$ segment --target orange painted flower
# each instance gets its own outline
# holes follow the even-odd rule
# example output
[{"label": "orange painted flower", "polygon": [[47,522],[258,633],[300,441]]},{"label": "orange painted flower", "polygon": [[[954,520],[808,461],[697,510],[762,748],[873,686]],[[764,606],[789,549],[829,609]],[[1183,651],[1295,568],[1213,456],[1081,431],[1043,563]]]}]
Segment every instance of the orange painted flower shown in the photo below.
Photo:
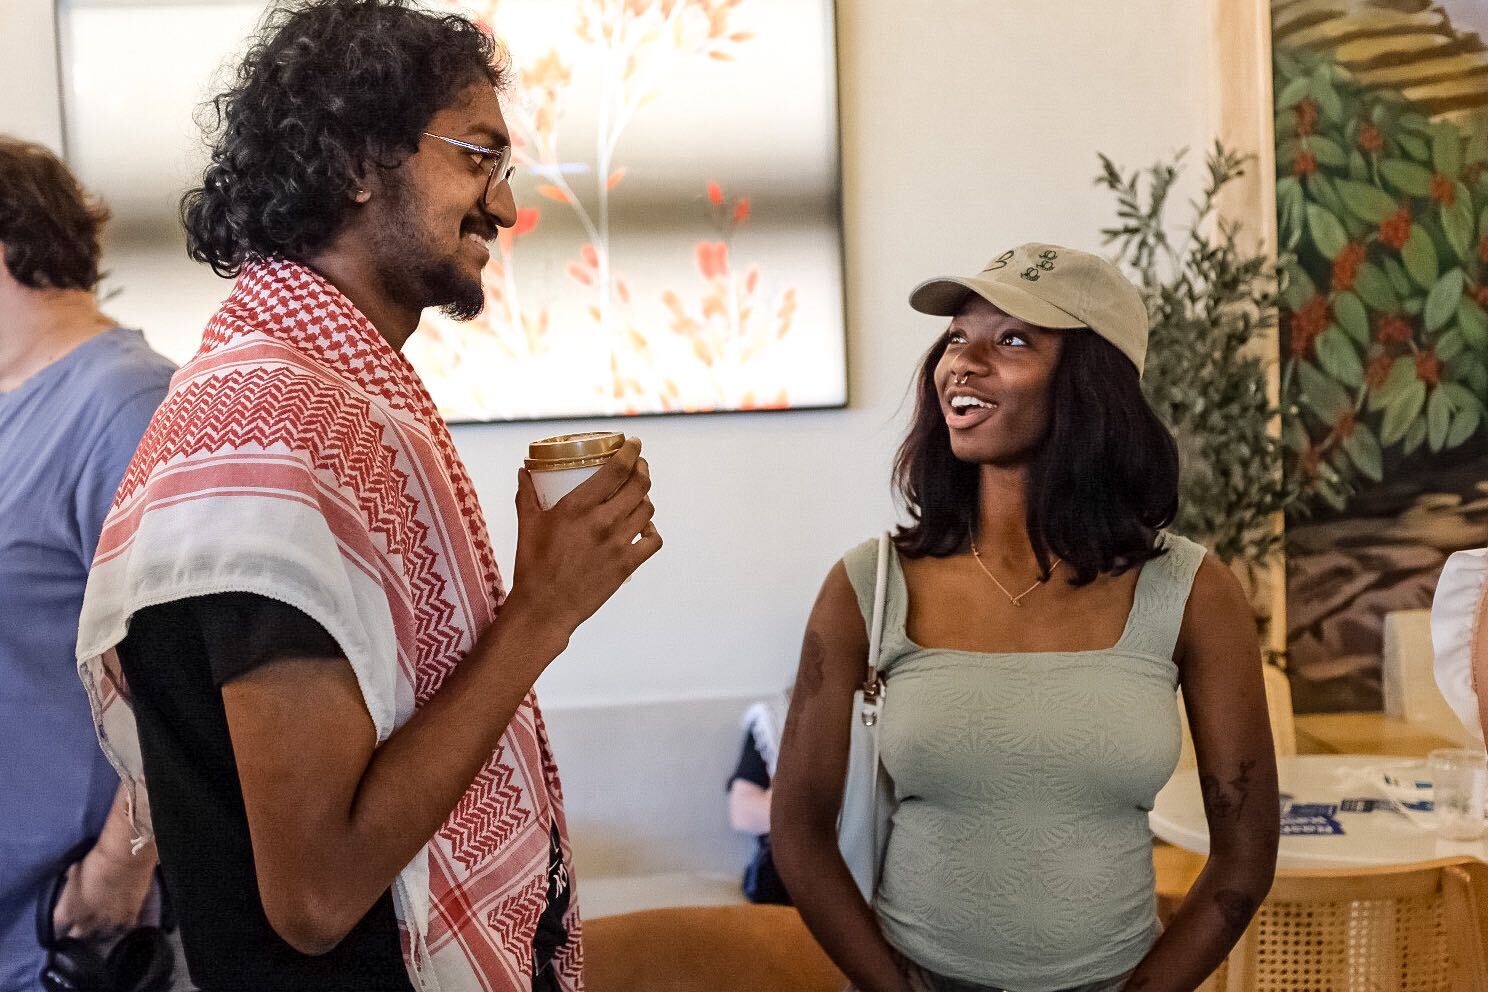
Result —
[{"label": "orange painted flower", "polygon": [[733,220],[736,225],[744,223],[748,218],[750,211],[750,201],[748,197],[744,197],[737,202],[734,209]]},{"label": "orange painted flower", "polygon": [[1416,357],[1416,368],[1417,378],[1431,386],[1439,385],[1442,370],[1439,358],[1432,351],[1424,351]]},{"label": "orange painted flower", "polygon": [[1293,170],[1294,174],[1298,176],[1310,175],[1316,172],[1318,164],[1316,157],[1309,151],[1299,151],[1294,159]]},{"label": "orange painted flower", "polygon": [[1356,428],[1356,412],[1352,409],[1348,409],[1342,413],[1334,424],[1333,429],[1334,434],[1340,439],[1347,438],[1353,434]]},{"label": "orange painted flower", "polygon": [[537,227],[540,219],[541,211],[536,208],[517,208],[514,226],[510,229],[513,236],[518,237],[529,233]]},{"label": "orange painted flower", "polygon": [[1295,109],[1297,120],[1297,134],[1305,136],[1314,133],[1319,119],[1319,111],[1317,103],[1312,98],[1306,98],[1299,103]]},{"label": "orange painted flower", "polygon": [[586,265],[596,270],[599,266],[599,257],[596,249],[592,243],[585,243],[581,248],[581,257]]},{"label": "orange painted flower", "polygon": [[1331,286],[1336,291],[1352,289],[1357,273],[1359,264],[1365,260],[1366,250],[1364,245],[1350,241],[1338,254],[1333,263]]},{"label": "orange painted flower", "polygon": [[1315,295],[1291,315],[1290,329],[1291,352],[1298,357],[1306,357],[1310,354],[1314,341],[1328,326],[1330,319],[1329,307],[1327,298],[1321,295]]},{"label": "orange painted flower", "polygon": [[1402,248],[1409,239],[1412,225],[1412,215],[1409,206],[1402,206],[1396,212],[1385,219],[1381,224],[1379,230],[1379,237],[1380,241],[1398,250]]},{"label": "orange painted flower", "polygon": [[1359,147],[1366,152],[1377,152],[1383,149],[1385,141],[1383,132],[1373,124],[1366,124],[1361,128],[1358,140]]},{"label": "orange painted flower", "polygon": [[1453,179],[1441,173],[1437,173],[1432,176],[1430,181],[1429,194],[1432,200],[1444,206],[1450,206],[1454,204],[1456,199],[1456,184]]},{"label": "orange painted flower", "polygon": [[726,275],[728,271],[728,248],[726,243],[719,241],[717,242],[700,242],[696,247],[696,255],[698,268],[704,278],[711,280]]},{"label": "orange painted flower", "polygon": [[1387,354],[1379,354],[1372,360],[1366,370],[1365,377],[1365,384],[1370,389],[1376,389],[1384,385],[1393,366],[1393,358]]},{"label": "orange painted flower", "polygon": [[1386,345],[1407,343],[1414,338],[1414,329],[1410,322],[1396,314],[1385,314],[1380,317],[1376,330],[1376,337],[1379,342]]},{"label": "orange painted flower", "polygon": [[521,75],[523,87],[529,90],[545,89],[556,90],[570,83],[571,79],[570,70],[562,61],[556,49],[550,49],[548,53],[533,63],[529,68],[522,70]]},{"label": "orange painted flower", "polygon": [[709,181],[707,185],[707,194],[710,202],[715,206],[722,206],[724,199],[723,192],[719,184],[713,181]]}]

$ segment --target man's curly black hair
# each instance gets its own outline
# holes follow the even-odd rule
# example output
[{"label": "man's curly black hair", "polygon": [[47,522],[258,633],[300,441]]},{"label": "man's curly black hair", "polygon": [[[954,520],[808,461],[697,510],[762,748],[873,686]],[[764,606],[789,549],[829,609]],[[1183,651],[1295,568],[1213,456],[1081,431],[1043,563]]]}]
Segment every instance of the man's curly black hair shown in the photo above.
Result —
[{"label": "man's curly black hair", "polygon": [[327,244],[340,228],[359,180],[371,168],[390,168],[415,149],[428,121],[467,87],[484,79],[499,89],[505,82],[507,64],[496,40],[467,19],[419,10],[410,0],[305,0],[275,3],[265,16],[229,90],[210,102],[204,128],[213,147],[201,186],[186,192],[180,207],[190,255],[224,277],[235,276],[247,260],[277,257],[302,258]]}]

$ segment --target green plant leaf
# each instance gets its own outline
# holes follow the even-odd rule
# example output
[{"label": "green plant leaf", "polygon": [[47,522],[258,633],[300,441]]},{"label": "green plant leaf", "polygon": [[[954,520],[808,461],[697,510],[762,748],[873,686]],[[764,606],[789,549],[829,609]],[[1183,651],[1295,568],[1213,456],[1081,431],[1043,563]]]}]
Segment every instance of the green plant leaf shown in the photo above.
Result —
[{"label": "green plant leaf", "polygon": [[1458,383],[1452,382],[1446,382],[1439,387],[1455,412],[1459,413],[1471,409],[1481,409],[1482,404],[1473,394],[1470,390]]},{"label": "green plant leaf", "polygon": [[1434,350],[1438,358],[1444,363],[1450,362],[1466,350],[1467,344],[1463,336],[1458,329],[1452,328],[1443,334],[1435,343]]},{"label": "green plant leaf", "polygon": [[1455,315],[1458,309],[1458,301],[1463,298],[1464,272],[1459,268],[1454,268],[1444,274],[1432,288],[1427,298],[1424,311],[1425,329],[1429,332],[1435,331],[1446,325]]},{"label": "green plant leaf", "polygon": [[1431,156],[1430,148],[1425,141],[1414,135],[1402,133],[1395,135],[1395,140],[1399,142],[1402,148],[1410,157],[1418,162],[1426,162]]},{"label": "green plant leaf", "polygon": [[1432,129],[1432,163],[1436,172],[1454,179],[1458,177],[1462,170],[1462,142],[1457,128],[1449,122],[1443,121],[1434,125]]},{"label": "green plant leaf", "polygon": [[1401,454],[1407,456],[1412,454],[1422,447],[1426,439],[1427,429],[1426,419],[1422,418],[1415,421],[1407,432],[1401,444]]},{"label": "green plant leaf", "polygon": [[1288,308],[1295,311],[1317,294],[1317,288],[1309,274],[1299,265],[1294,262],[1286,266],[1286,285],[1282,295],[1283,301]]},{"label": "green plant leaf", "polygon": [[1342,101],[1332,83],[1329,67],[1324,64],[1313,76],[1310,87],[1310,93],[1318,104],[1324,118],[1330,122],[1337,123],[1342,115]]},{"label": "green plant leaf", "polygon": [[1347,212],[1342,200],[1329,177],[1320,173],[1315,173],[1307,178],[1307,190],[1312,193],[1312,199],[1336,217],[1343,217]]},{"label": "green plant leaf", "polygon": [[1371,176],[1368,163],[1361,151],[1357,149],[1352,149],[1349,155],[1348,170],[1350,178],[1355,181],[1368,182]]},{"label": "green plant leaf", "polygon": [[1481,396],[1488,395],[1488,368],[1479,361],[1474,361],[1467,369],[1465,376],[1470,387],[1475,394]]},{"label": "green plant leaf", "polygon": [[1417,286],[1407,273],[1405,268],[1397,258],[1387,255],[1382,260],[1383,267],[1392,285],[1398,294],[1409,302],[1408,297],[1417,291]]},{"label": "green plant leaf", "polygon": [[1385,379],[1381,386],[1374,390],[1369,397],[1369,409],[1376,410],[1390,406],[1417,380],[1414,360],[1410,356],[1395,358]]},{"label": "green plant leaf", "polygon": [[1323,255],[1331,261],[1335,258],[1348,242],[1348,236],[1342,225],[1334,215],[1317,204],[1308,204],[1306,208],[1308,221],[1308,227],[1314,244]]},{"label": "green plant leaf", "polygon": [[1341,490],[1326,480],[1318,479],[1315,483],[1314,493],[1328,504],[1334,511],[1343,512],[1347,507],[1347,499]]},{"label": "green plant leaf", "polygon": [[1296,177],[1290,176],[1278,181],[1276,190],[1277,196],[1280,236],[1284,249],[1289,252],[1295,250],[1303,234],[1303,224],[1305,197],[1300,183]]},{"label": "green plant leaf", "polygon": [[[1395,212],[1398,207],[1396,200],[1378,188],[1370,184],[1347,179],[1339,179],[1336,183],[1336,188],[1346,208],[1363,220],[1377,225]],[[1278,182],[1278,200],[1281,194],[1281,183]]]},{"label": "green plant leaf", "polygon": [[1380,269],[1371,263],[1365,261],[1359,265],[1355,280],[1354,288],[1362,300],[1372,309],[1378,311],[1393,311],[1399,306],[1398,298],[1388,279]]},{"label": "green plant leaf", "polygon": [[1427,399],[1427,388],[1425,383],[1417,379],[1386,407],[1380,435],[1381,444],[1388,447],[1400,442],[1421,413]]},{"label": "green plant leaf", "polygon": [[1468,344],[1478,351],[1488,349],[1488,316],[1476,301],[1464,295],[1458,303],[1457,314],[1457,324]]},{"label": "green plant leaf", "polygon": [[1445,444],[1452,417],[1452,408],[1440,389],[1431,392],[1427,405],[1428,445],[1432,452],[1440,452]]},{"label": "green plant leaf", "polygon": [[1344,291],[1335,295],[1332,302],[1333,315],[1341,328],[1360,346],[1366,346],[1370,340],[1368,315],[1363,303],[1354,292]]},{"label": "green plant leaf", "polygon": [[1456,448],[1472,437],[1478,430],[1482,421],[1481,410],[1476,406],[1459,409],[1452,419],[1452,423],[1445,442],[1445,448],[1450,449]]},{"label": "green plant leaf", "polygon": [[1397,159],[1387,159],[1380,163],[1379,168],[1382,176],[1395,188],[1409,195],[1424,197],[1429,196],[1431,173],[1426,167],[1409,161]]},{"label": "green plant leaf", "polygon": [[1383,462],[1382,451],[1378,440],[1366,424],[1357,424],[1352,432],[1343,442],[1343,448],[1351,461],[1361,474],[1376,482],[1383,481]]},{"label": "green plant leaf", "polygon": [[1488,123],[1480,116],[1473,116],[1471,125],[1463,156],[1465,164],[1469,165],[1479,162],[1488,161]]},{"label": "green plant leaf", "polygon": [[1289,109],[1295,107],[1302,99],[1308,95],[1311,84],[1311,78],[1303,76],[1291,80],[1281,89],[1277,99],[1277,109]]},{"label": "green plant leaf", "polygon": [[1442,226],[1446,240],[1459,259],[1465,262],[1469,260],[1472,250],[1473,221],[1471,205],[1471,195],[1464,183],[1457,182],[1454,202],[1449,206],[1444,204],[1440,207]]},{"label": "green plant leaf", "polygon": [[1425,134],[1430,132],[1430,121],[1425,115],[1417,112],[1409,111],[1400,114],[1398,122],[1401,127]]},{"label": "green plant leaf", "polygon": [[1298,381],[1303,398],[1325,423],[1332,424],[1353,408],[1353,403],[1344,388],[1307,361],[1299,361],[1297,368]]},{"label": "green plant leaf", "polygon": [[1409,238],[1401,251],[1401,258],[1412,279],[1423,289],[1429,289],[1436,284],[1439,274],[1439,264],[1435,246],[1429,234],[1421,224],[1412,224]]},{"label": "green plant leaf", "polygon": [[1320,365],[1331,377],[1350,389],[1356,389],[1363,384],[1364,370],[1355,348],[1345,333],[1336,325],[1330,325],[1316,341],[1317,356]]},{"label": "green plant leaf", "polygon": [[1302,146],[1312,153],[1320,164],[1336,168],[1346,167],[1347,163],[1347,155],[1339,144],[1331,139],[1315,133],[1303,139]]}]

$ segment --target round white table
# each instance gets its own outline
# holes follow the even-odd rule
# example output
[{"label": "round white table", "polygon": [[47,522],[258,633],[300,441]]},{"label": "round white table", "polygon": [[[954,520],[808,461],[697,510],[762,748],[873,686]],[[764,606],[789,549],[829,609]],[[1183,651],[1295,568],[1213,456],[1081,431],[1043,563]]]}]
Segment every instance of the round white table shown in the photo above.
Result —
[{"label": "round white table", "polygon": [[[1284,805],[1335,805],[1341,808],[1330,817],[1342,829],[1342,833],[1281,836],[1278,858],[1278,868],[1316,868],[1396,865],[1465,855],[1488,863],[1488,839],[1467,843],[1445,841],[1380,802],[1367,812],[1344,812],[1345,800],[1367,800],[1346,805],[1368,809],[1368,800],[1387,800],[1384,788],[1374,783],[1373,770],[1392,768],[1425,768],[1422,759],[1365,755],[1305,755],[1278,759],[1279,782]],[[1158,796],[1149,820],[1153,833],[1170,844],[1200,853],[1208,853],[1208,835],[1197,769],[1188,769],[1177,772]]]}]

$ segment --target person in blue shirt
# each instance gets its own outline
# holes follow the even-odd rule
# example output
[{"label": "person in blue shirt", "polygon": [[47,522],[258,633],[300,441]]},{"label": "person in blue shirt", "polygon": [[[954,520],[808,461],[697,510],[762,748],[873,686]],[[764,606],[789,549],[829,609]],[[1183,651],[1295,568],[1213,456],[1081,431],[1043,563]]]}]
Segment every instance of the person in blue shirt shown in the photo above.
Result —
[{"label": "person in blue shirt", "polygon": [[[62,162],[44,148],[0,135],[0,473],[0,992],[38,992],[46,955],[38,937],[37,910],[51,882],[65,871],[68,877],[53,917],[56,933],[105,943],[137,924],[150,891],[156,861],[152,845],[135,854],[118,778],[99,747],[74,657],[79,611],[99,532],[124,471],[168,383],[174,367],[148,347],[139,331],[121,328],[100,310],[95,290],[99,280],[100,232],[108,212],[87,197]],[[88,851],[69,867],[69,853]]]}]

